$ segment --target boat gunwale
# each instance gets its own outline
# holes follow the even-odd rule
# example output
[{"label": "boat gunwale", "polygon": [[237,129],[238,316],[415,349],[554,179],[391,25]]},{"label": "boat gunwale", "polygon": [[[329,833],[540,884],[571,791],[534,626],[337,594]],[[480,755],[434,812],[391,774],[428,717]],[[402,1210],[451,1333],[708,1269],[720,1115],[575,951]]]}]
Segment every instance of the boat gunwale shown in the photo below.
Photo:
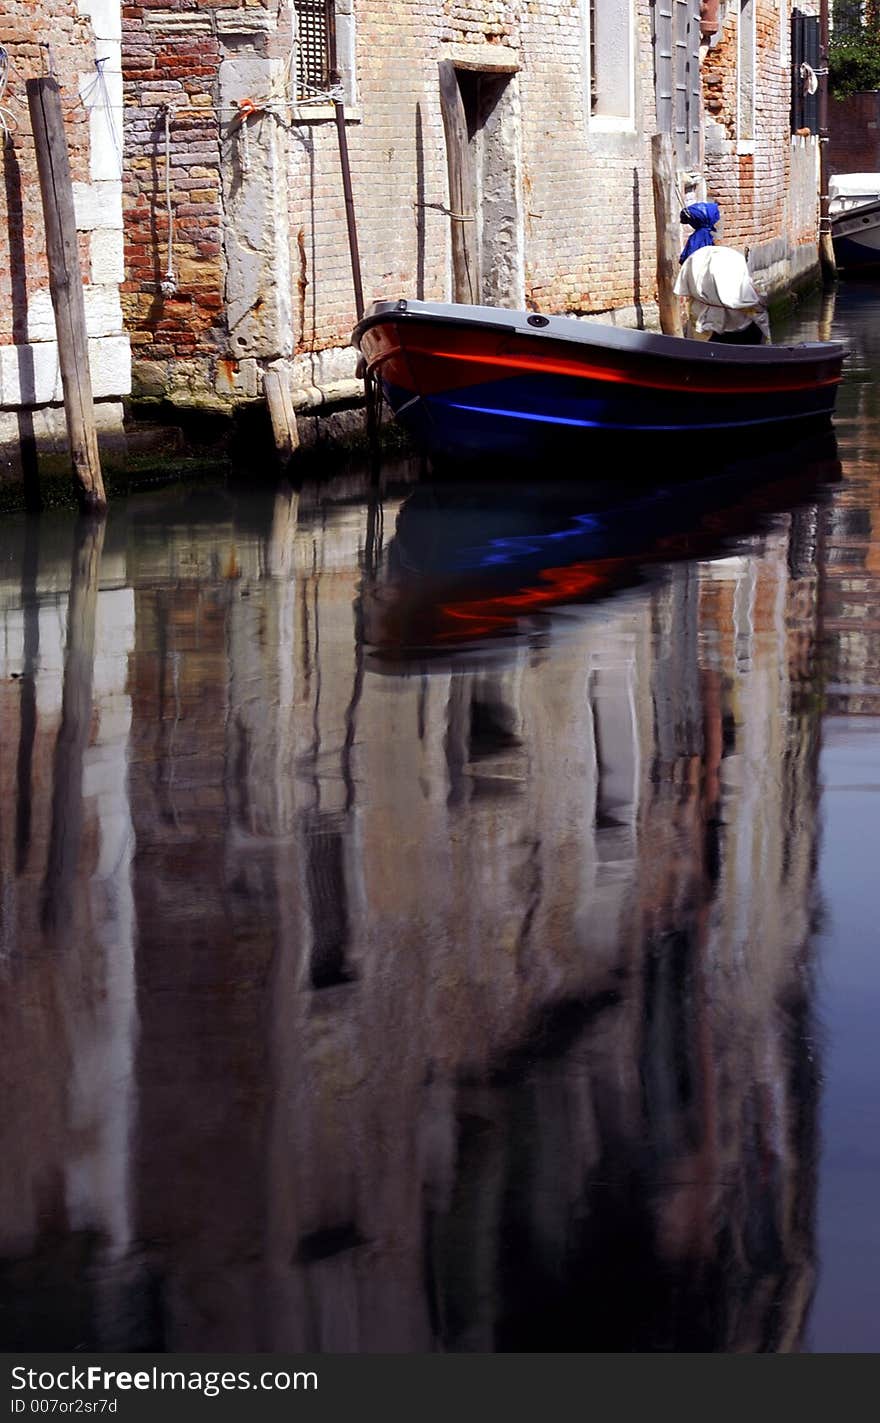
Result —
[{"label": "boat gunwale", "polygon": [[527,323],[530,316],[543,314],[489,307],[432,303],[391,301],[383,300],[374,303],[352,331],[352,344],[359,348],[362,336],[374,326],[407,321],[568,343],[590,349],[705,365],[750,366],[808,365],[826,361],[843,363],[849,353],[845,343],[816,341],[785,345],[739,346],[616,327],[566,316],[545,316],[546,325],[537,326]]}]

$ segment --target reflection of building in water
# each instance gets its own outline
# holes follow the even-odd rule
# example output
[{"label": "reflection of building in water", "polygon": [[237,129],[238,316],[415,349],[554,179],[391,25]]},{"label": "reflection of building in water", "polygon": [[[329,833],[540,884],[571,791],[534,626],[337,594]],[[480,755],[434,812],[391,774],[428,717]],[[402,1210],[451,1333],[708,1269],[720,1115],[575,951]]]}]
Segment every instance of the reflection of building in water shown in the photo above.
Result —
[{"label": "reflection of building in water", "polygon": [[[360,510],[290,530],[291,545],[229,560],[225,582],[209,574],[171,584],[154,569],[138,594],[133,795],[137,807],[141,1014],[139,1207],[166,1347],[333,1350],[522,1347],[794,1347],[811,1291],[814,1085],[806,1055],[816,724],[801,687],[809,678],[816,618],[815,567],[789,570],[789,530],[766,537],[761,555],[677,570],[660,589],[570,613],[566,639],[468,669],[384,680],[361,666],[355,636]],[[226,562],[206,545],[197,558],[205,572]]]},{"label": "reflection of building in water", "polygon": [[[792,558],[798,522],[784,523],[745,556],[673,569],[665,583],[562,615],[553,639],[451,670],[384,678],[365,668],[356,635],[365,514],[358,504],[314,516],[280,496],[269,528],[211,522],[132,528],[126,569],[135,597],[125,727],[136,854],[117,859],[125,954],[89,928],[97,963],[128,963],[137,923],[137,1131],[129,1170],[134,1196],[122,1226],[93,1207],[87,1226],[109,1240],[137,1237],[143,1310],[128,1342],[172,1350],[397,1350],[519,1348],[796,1348],[811,1290],[815,1083],[809,1055],[809,922],[815,826],[816,718],[808,695],[817,608],[815,563]],[[27,1202],[75,1161],[79,1142],[47,1010],[20,1115],[44,1093],[52,1148],[17,1124]],[[64,959],[29,963],[20,929],[3,937],[13,1014],[18,973],[72,1012]],[[39,789],[30,830],[35,878],[45,869],[50,794]],[[20,1221],[6,1256],[34,1250],[39,1224],[9,1202],[4,1219]],[[4,821],[3,885],[16,884],[10,826]],[[15,756],[0,749],[6,803],[14,802]],[[109,1134],[112,1109],[95,1084],[88,1100]],[[37,720],[48,777],[56,722]],[[79,895],[95,879],[84,844]],[[8,707],[21,691],[0,682]]]},{"label": "reflection of building in water", "polygon": [[133,646],[133,594],[125,584],[124,559],[104,549],[100,592],[97,579],[104,535],[101,526],[78,529],[71,554],[70,529],[47,520],[29,523],[22,539],[21,578],[0,582],[0,1002],[2,1054],[2,1152],[5,1166],[0,1187],[0,1331],[10,1346],[114,1347],[128,1338],[125,1300],[132,1232],[129,1171],[135,1031],[134,966],[135,929],[130,875],[133,844],[126,771],[131,708],[126,690],[128,654]]},{"label": "reflection of building in water", "polygon": [[827,710],[833,714],[880,715],[880,553],[880,489],[876,461],[851,460],[847,466],[847,478],[832,509],[827,512],[827,578],[825,588],[823,627],[828,646]]}]

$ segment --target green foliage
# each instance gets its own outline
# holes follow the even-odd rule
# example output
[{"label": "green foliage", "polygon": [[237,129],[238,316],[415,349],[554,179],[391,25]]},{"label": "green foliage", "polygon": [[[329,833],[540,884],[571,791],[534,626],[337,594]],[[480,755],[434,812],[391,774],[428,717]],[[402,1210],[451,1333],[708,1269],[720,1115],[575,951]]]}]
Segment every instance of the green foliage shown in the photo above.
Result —
[{"label": "green foliage", "polygon": [[836,98],[843,98],[853,93],[880,89],[880,25],[876,21],[864,24],[858,28],[847,28],[836,38],[832,35],[829,51],[829,86],[831,94]]}]

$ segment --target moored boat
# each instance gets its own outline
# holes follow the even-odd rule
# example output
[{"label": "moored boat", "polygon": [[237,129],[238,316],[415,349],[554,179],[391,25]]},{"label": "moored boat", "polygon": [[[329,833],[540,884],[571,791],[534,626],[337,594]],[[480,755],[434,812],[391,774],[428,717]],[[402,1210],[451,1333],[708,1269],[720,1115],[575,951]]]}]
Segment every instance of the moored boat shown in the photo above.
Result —
[{"label": "moored boat", "polygon": [[452,456],[496,454],[531,457],[592,431],[638,434],[708,432],[731,433],[830,417],[846,349],[836,342],[744,347],[616,328],[574,318],[491,307],[399,300],[375,302],[355,329],[352,340],[380,383],[396,419],[431,451]]},{"label": "moored boat", "polygon": [[880,173],[856,173],[834,176],[829,183],[831,231],[835,257],[839,266],[849,272],[880,268]]}]

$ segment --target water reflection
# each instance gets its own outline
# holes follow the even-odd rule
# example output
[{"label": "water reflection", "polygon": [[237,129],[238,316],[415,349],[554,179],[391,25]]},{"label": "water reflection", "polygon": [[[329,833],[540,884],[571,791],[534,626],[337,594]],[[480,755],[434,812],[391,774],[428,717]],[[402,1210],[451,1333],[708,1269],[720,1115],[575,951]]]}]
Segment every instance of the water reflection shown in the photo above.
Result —
[{"label": "water reflection", "polygon": [[[261,495],[209,489],[133,500],[113,512],[102,551],[57,520],[6,531],[0,590],[0,1028],[4,1068],[0,1323],[8,1347],[194,1350],[783,1349],[800,1348],[814,1284],[818,1069],[812,1007],[822,572],[834,449],[817,448],[761,465],[750,489],[742,467],[695,487],[583,504],[561,489],[537,502],[528,489],[461,510],[460,491],[401,483],[378,503],[358,481]],[[448,610],[480,599],[495,622],[449,639]],[[536,610],[523,594],[551,589]]]}]

